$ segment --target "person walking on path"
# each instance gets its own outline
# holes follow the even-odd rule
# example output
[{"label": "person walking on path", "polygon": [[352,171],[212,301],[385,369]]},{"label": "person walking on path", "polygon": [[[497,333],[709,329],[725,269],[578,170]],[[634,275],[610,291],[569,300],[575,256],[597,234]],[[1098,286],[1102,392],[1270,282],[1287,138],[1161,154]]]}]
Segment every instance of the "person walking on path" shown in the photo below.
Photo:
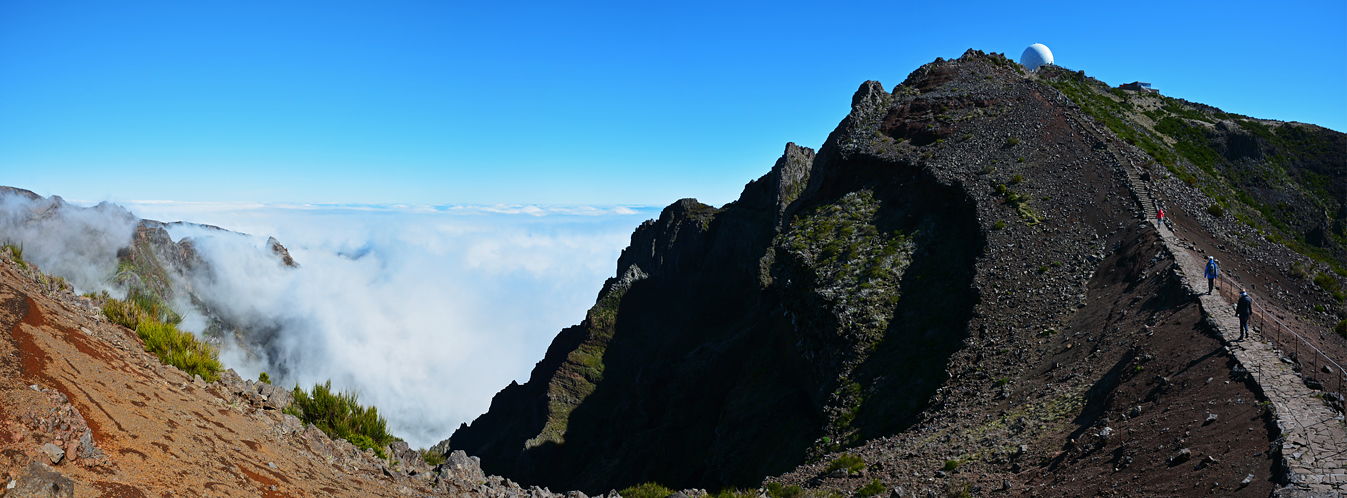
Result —
[{"label": "person walking on path", "polygon": [[1157,212],[1157,227],[1164,227],[1164,212],[1163,208],[1159,208]]},{"label": "person walking on path", "polygon": [[1218,279],[1218,265],[1213,256],[1209,256],[1205,271],[1205,277],[1208,281],[1208,290],[1207,294],[1211,294],[1214,287],[1214,282],[1217,277]]},{"label": "person walking on path", "polygon": [[1238,340],[1243,341],[1247,335],[1248,325],[1248,321],[1252,313],[1252,304],[1251,299],[1245,290],[1242,290],[1235,311],[1240,321],[1240,336]]}]

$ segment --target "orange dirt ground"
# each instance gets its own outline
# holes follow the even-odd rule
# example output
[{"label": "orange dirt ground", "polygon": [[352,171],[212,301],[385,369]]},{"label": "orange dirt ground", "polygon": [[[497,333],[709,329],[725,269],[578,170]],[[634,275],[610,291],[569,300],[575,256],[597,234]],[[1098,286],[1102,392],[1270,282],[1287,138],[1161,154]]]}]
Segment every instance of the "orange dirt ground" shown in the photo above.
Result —
[{"label": "orange dirt ground", "polygon": [[[233,399],[220,385],[194,381],[176,368],[160,364],[130,329],[106,322],[90,301],[66,292],[47,292],[6,259],[0,261],[0,402],[0,497],[33,459],[51,465],[51,458],[39,449],[48,442],[64,449],[67,456],[51,467],[75,482],[75,496],[137,497],[142,496],[403,496],[430,492],[425,482],[401,477],[396,480],[358,458],[332,457],[331,442],[283,422],[281,413],[259,409]],[[80,446],[86,427],[96,448]]]}]

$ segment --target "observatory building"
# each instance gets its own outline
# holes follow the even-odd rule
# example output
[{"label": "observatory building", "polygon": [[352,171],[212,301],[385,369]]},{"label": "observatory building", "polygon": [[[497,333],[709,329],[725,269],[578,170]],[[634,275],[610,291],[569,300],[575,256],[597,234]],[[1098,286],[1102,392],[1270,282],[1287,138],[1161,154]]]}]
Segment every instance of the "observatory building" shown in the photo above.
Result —
[{"label": "observatory building", "polygon": [[1019,62],[1028,69],[1032,71],[1043,65],[1052,65],[1054,61],[1052,53],[1045,45],[1036,43],[1025,49]]}]

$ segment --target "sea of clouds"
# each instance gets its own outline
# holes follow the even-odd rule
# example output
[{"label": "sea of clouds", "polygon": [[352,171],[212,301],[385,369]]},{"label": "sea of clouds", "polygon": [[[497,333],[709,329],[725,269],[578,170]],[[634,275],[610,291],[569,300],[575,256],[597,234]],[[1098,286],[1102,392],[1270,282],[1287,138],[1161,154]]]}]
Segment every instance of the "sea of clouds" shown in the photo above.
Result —
[{"label": "sea of clouds", "polygon": [[[489,408],[490,397],[513,380],[523,382],[559,329],[581,322],[605,279],[614,275],[617,258],[637,225],[659,213],[656,208],[620,207],[309,205],[129,201],[116,203],[140,218],[214,225],[237,233],[179,224],[168,228],[173,241],[190,236],[213,273],[208,285],[197,284],[195,291],[225,314],[275,328],[266,353],[252,356],[227,341],[222,348],[221,361],[247,379],[265,371],[287,386],[311,386],[331,379],[334,388],[353,391],[388,419],[390,430],[416,448],[432,446]],[[0,229],[24,239],[26,256],[50,273],[81,272],[73,281],[81,292],[107,287],[97,276],[115,267],[115,239],[128,240],[131,226],[114,211],[112,216],[87,216],[83,226],[67,230],[24,230],[0,224]],[[274,237],[287,248],[300,267],[283,269],[265,249],[267,237]],[[187,308],[183,328],[201,332],[206,321]],[[80,264],[70,243],[101,248]],[[96,245],[72,235],[63,234],[103,233]],[[100,222],[106,229],[89,229]]]}]

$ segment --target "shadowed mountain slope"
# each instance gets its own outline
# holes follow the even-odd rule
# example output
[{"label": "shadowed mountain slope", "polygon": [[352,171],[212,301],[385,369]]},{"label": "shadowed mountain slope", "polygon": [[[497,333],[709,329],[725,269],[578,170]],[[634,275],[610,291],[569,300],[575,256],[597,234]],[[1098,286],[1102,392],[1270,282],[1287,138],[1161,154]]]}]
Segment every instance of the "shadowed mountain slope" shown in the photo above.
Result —
[{"label": "shadowed mountain slope", "polygon": [[[851,111],[817,152],[791,144],[769,173],[747,185],[739,199],[718,209],[685,198],[639,228],[584,322],[559,334],[526,383],[501,390],[487,412],[440,445],[481,456],[484,469],[527,483],[599,491],[652,480],[676,487],[757,486],[763,478],[791,470],[781,481],[851,493],[876,476],[886,485],[942,487],[931,473],[949,464],[982,471],[979,489],[1025,483],[1030,462],[1047,472],[1079,472],[1060,459],[1083,437],[1124,414],[1132,392],[1155,380],[1139,363],[1163,355],[1162,368],[1227,375],[1232,364],[1168,269],[1174,261],[1140,219],[1153,216],[1150,192],[1176,205],[1181,224],[1200,234],[1229,230],[1231,221],[1251,230],[1282,230],[1256,241],[1276,256],[1340,266],[1331,229],[1315,245],[1291,240],[1302,226],[1333,225],[1322,208],[1340,200],[1342,134],[1308,126],[1260,121],[1164,97],[1116,91],[1079,73],[1051,67],[1032,74],[1000,55],[970,51],[959,59],[925,64],[892,91],[868,81],[853,95]],[[1261,484],[1243,486],[1240,493],[1267,494],[1275,481],[1275,460],[1254,454],[1271,440],[1254,385],[1224,383],[1219,393],[1162,389],[1142,398],[1163,412],[1219,395],[1237,402],[1253,425],[1208,443],[1245,448],[1238,460]],[[1259,182],[1304,196],[1286,208],[1309,222],[1274,222],[1257,193],[1221,199],[1238,215],[1213,220],[1203,199],[1221,191],[1244,192]],[[1213,124],[1202,139],[1174,130],[1173,119],[1204,121],[1195,115],[1227,117],[1226,129],[1270,129],[1243,142]],[[1241,150],[1258,150],[1290,175],[1327,186],[1315,191],[1265,175],[1235,178],[1231,170],[1266,168]],[[866,473],[827,477],[824,467],[843,449],[864,456]],[[1312,141],[1327,152],[1286,145],[1296,137]],[[1132,457],[1143,458],[1178,450],[1159,445]],[[1200,150],[1226,151],[1218,168]],[[1315,302],[1337,304],[1325,292]]]}]

